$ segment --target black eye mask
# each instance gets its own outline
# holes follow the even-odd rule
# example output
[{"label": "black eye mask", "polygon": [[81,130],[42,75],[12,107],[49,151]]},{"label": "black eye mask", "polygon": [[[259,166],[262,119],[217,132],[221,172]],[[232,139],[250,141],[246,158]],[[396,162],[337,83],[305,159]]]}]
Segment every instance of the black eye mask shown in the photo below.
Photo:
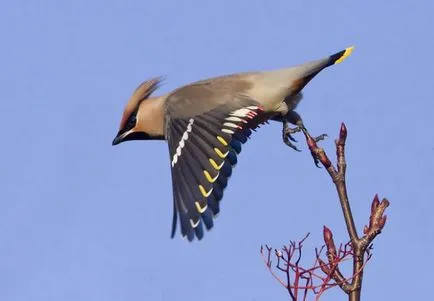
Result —
[{"label": "black eye mask", "polygon": [[130,130],[135,127],[136,123],[136,119],[137,111],[136,111],[132,113],[128,119],[127,123],[121,131],[119,131],[118,135],[122,134]]}]

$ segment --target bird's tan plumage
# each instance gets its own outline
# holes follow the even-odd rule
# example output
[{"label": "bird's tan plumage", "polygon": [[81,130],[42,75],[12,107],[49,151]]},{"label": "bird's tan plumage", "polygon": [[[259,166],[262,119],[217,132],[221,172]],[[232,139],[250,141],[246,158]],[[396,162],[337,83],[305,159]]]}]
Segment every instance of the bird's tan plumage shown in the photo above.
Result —
[{"label": "bird's tan plumage", "polygon": [[324,68],[340,62],[351,53],[352,48],[348,48],[331,56],[292,67],[269,71],[240,73],[212,78],[191,83],[166,94],[156,97],[149,96],[160,86],[161,78],[154,78],[141,84],[132,95],[124,111],[119,132],[112,144],[117,144],[126,140],[166,139],[169,147],[174,202],[174,213],[172,237],[176,228],[177,219],[179,216],[182,235],[191,240],[195,237],[201,239],[203,235],[202,223],[207,229],[212,228],[214,216],[219,212],[219,204],[241,148],[251,133],[260,123],[270,119],[283,121],[285,126],[287,122],[302,124],[298,114],[293,112],[301,98],[301,92],[305,85]]},{"label": "bird's tan plumage", "polygon": [[143,100],[147,99],[158,87],[162,80],[159,76],[143,82],[138,86],[130,98],[124,110],[122,118],[119,127],[120,131],[124,127],[126,123],[128,118],[132,112],[136,110]]}]

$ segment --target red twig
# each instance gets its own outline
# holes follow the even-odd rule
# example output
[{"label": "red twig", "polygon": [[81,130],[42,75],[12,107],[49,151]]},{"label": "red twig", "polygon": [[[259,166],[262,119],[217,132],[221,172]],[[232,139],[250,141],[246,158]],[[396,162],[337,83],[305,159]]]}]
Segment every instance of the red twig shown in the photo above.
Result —
[{"label": "red twig", "polygon": [[[374,198],[371,208],[371,212],[369,225],[364,228],[364,236],[360,238],[356,229],[348,197],[346,185],[346,171],[345,146],[347,135],[347,128],[343,122],[340,129],[339,137],[336,141],[337,169],[331,164],[331,162],[322,148],[318,147],[317,143],[305,129],[304,132],[310,150],[312,154],[326,169],[334,183],[338,194],[353,251],[353,273],[354,277],[347,283],[342,281],[342,276],[337,267],[333,269],[329,270],[330,276],[336,281],[341,283],[340,288],[348,294],[351,301],[360,300],[360,296],[363,276],[363,269],[366,261],[370,256],[365,260],[364,256],[368,249],[368,247],[383,228],[387,219],[384,213],[385,209],[389,206],[389,202],[386,198],[380,202],[377,195]],[[330,231],[324,230],[324,237],[327,247],[329,263],[330,265],[330,259],[333,259],[333,238]]]},{"label": "red twig", "polygon": [[[371,212],[368,225],[364,227],[363,236],[359,238],[355,225],[347,193],[345,178],[346,169],[345,152],[345,146],[347,135],[346,125],[342,123],[340,130],[339,137],[336,141],[337,166],[335,168],[323,149],[318,147],[317,143],[304,128],[303,130],[310,150],[315,159],[319,161],[326,169],[334,183],[338,194],[350,240],[347,244],[341,244],[337,249],[331,230],[324,225],[323,236],[325,245],[316,250],[316,256],[313,264],[309,269],[301,266],[303,244],[309,235],[308,234],[299,242],[290,241],[289,245],[279,250],[274,249],[274,254],[277,259],[277,264],[273,267],[284,274],[285,280],[278,276],[273,268],[271,256],[272,248],[266,245],[261,247],[261,254],[270,272],[279,283],[287,289],[292,300],[307,300],[308,292],[313,292],[317,301],[324,292],[333,287],[338,286],[348,295],[350,301],[360,300],[360,295],[364,268],[372,255],[370,251],[372,242],[383,229],[387,219],[383,212],[389,205],[388,200],[384,199],[380,202],[376,194],[371,206]],[[339,264],[352,259],[353,265],[353,270],[350,277],[345,277],[340,270]],[[326,260],[321,259],[322,252],[326,250]]]}]

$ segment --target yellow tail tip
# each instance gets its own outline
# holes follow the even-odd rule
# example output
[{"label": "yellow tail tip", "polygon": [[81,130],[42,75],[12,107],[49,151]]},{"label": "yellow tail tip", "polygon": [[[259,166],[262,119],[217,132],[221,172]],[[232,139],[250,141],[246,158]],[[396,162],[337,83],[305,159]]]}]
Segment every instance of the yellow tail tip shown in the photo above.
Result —
[{"label": "yellow tail tip", "polygon": [[334,64],[338,64],[340,63],[348,57],[353,52],[354,46],[352,46],[345,49],[345,50],[339,53],[340,55],[338,59],[334,62]]}]

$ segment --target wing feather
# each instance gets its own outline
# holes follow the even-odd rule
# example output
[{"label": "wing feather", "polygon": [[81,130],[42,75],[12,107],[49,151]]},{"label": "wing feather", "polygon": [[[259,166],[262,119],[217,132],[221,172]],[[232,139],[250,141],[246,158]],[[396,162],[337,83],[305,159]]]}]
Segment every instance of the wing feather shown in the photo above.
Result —
[{"label": "wing feather", "polygon": [[[256,127],[255,117],[263,112],[257,101],[237,93],[222,93],[223,89],[217,89],[220,93],[215,93],[206,84],[194,86],[194,93],[189,94],[184,90],[179,95],[175,94],[167,98],[166,113],[166,137],[168,141],[170,153],[175,214],[173,218],[172,229],[172,238],[175,234],[178,214],[182,233],[190,242],[195,237],[201,240],[204,234],[203,224],[207,230],[213,229],[214,220],[220,211],[220,204],[233,168],[237,162],[237,156],[241,151],[241,144],[245,143],[251,134],[250,128]],[[212,100],[216,97],[221,97],[217,102]],[[207,97],[202,100],[201,95]]]}]

